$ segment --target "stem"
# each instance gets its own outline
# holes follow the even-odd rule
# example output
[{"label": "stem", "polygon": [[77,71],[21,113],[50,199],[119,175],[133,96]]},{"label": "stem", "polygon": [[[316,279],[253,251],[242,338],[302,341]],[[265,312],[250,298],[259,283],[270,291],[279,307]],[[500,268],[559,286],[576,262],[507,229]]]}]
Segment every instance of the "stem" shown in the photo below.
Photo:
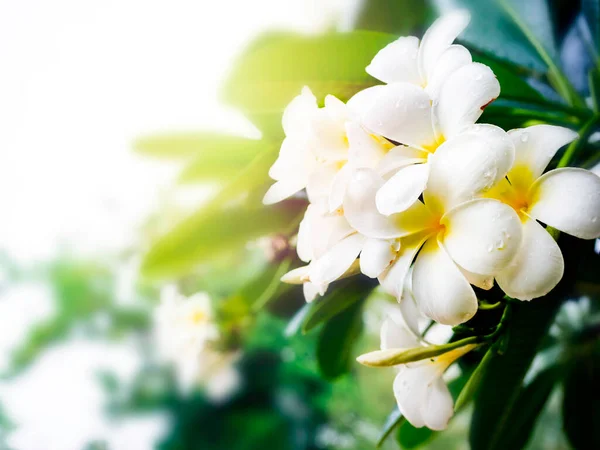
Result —
[{"label": "stem", "polygon": [[503,303],[499,301],[499,302],[494,303],[492,304],[485,302],[481,302],[479,305],[479,309],[482,310],[491,310],[496,309],[503,305]]},{"label": "stem", "polygon": [[500,4],[525,36],[549,68],[548,76],[551,83],[555,84],[555,88],[560,95],[571,105],[581,106],[585,104],[579,96],[566,77],[558,67],[552,58],[538,39],[529,29],[525,23],[512,7],[508,4],[506,0],[500,0]]},{"label": "stem", "polygon": [[589,137],[594,130],[600,119],[600,114],[595,114],[582,127],[579,132],[579,138],[572,142],[567,148],[565,152],[559,161],[557,168],[566,167],[571,161],[579,150],[586,144]]}]

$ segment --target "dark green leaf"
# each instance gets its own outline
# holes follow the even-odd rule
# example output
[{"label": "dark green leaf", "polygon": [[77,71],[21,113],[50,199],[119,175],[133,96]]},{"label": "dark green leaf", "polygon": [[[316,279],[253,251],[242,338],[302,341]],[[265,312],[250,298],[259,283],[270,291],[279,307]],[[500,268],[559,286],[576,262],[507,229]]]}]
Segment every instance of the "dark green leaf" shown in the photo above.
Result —
[{"label": "dark green leaf", "polygon": [[303,86],[308,85],[320,101],[329,93],[345,101],[358,91],[378,83],[365,72],[365,68],[378,51],[397,37],[391,35],[365,31],[359,31],[348,33],[334,33],[318,36],[306,36],[279,33],[260,38],[258,43],[252,44],[235,66],[224,88],[224,100],[245,112],[266,135],[281,135],[281,114],[286,105],[299,94]]},{"label": "dark green leaf", "polygon": [[595,57],[598,58],[598,52],[600,49],[600,0],[581,0],[583,14],[589,28],[592,40],[591,45]]},{"label": "dark green leaf", "polygon": [[[458,0],[451,2],[440,0],[432,0],[440,13],[444,13],[454,9],[463,8],[470,11],[472,19],[470,24],[459,38],[468,45],[494,55],[504,60],[541,72],[546,72],[547,65],[522,31],[502,6],[499,0]],[[551,20],[546,0],[507,0],[508,4],[519,16],[528,28],[531,34],[537,38],[551,58],[556,58],[556,52]]]},{"label": "dark green leaf", "polygon": [[407,421],[405,421],[399,426],[397,434],[397,440],[402,449],[415,449],[424,444],[433,437],[437,433],[426,427],[416,428]]},{"label": "dark green leaf", "polygon": [[472,450],[495,450],[506,449],[502,445],[502,439],[512,425],[512,418],[516,413],[517,401],[521,392],[524,377],[549,328],[562,300],[573,284],[578,266],[577,256],[582,244],[576,239],[562,235],[559,241],[565,260],[565,274],[560,284],[547,296],[528,302],[515,302],[512,306],[512,315],[508,325],[511,340],[505,352],[491,356],[487,369],[483,375],[480,387],[475,398],[475,404],[470,431],[470,442]]},{"label": "dark green leaf", "polygon": [[317,344],[317,360],[321,373],[328,379],[334,379],[348,372],[353,362],[352,351],[355,342],[362,330],[362,307],[365,301],[360,301],[354,303],[350,306],[327,322],[322,329]]},{"label": "dark green leaf", "polygon": [[302,332],[306,333],[318,325],[329,320],[357,302],[366,298],[374,286],[370,283],[366,282],[358,277],[353,277],[331,286],[325,296],[316,299],[309,304],[309,308],[302,326]]},{"label": "dark green leaf", "polygon": [[481,361],[460,391],[460,392],[454,406],[455,411],[459,411],[471,401],[478,390],[480,386],[482,378],[486,371],[490,361],[492,358],[496,350],[493,348],[489,348]]},{"label": "dark green leaf", "polygon": [[519,67],[509,64],[489,55],[481,53],[473,54],[473,60],[484,64],[490,67],[498,79],[501,87],[501,91],[500,98],[505,99],[530,101],[538,103],[544,101],[543,96],[528,84],[523,77],[527,75],[526,71]]},{"label": "dark green leaf", "polygon": [[592,69],[588,74],[589,88],[594,110],[597,114],[600,110],[600,71],[597,69]]},{"label": "dark green leaf", "polygon": [[539,373],[537,377],[521,390],[515,402],[509,425],[498,442],[498,448],[509,449],[519,449],[524,447],[527,443],[535,427],[535,423],[559,378],[560,370],[558,366],[553,366]]},{"label": "dark green leaf", "polygon": [[589,355],[585,358],[581,358],[572,364],[564,382],[563,415],[563,427],[570,442],[576,450],[600,448],[600,411],[598,407],[598,399],[600,399],[600,359],[597,351],[595,355]]}]

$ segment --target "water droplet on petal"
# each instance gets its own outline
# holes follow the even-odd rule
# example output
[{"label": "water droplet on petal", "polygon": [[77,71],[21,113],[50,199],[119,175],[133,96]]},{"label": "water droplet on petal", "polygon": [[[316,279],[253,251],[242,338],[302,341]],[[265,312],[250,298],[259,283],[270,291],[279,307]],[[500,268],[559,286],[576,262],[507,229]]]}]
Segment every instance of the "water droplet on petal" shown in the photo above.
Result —
[{"label": "water droplet on petal", "polygon": [[525,143],[526,142],[529,140],[529,133],[527,132],[523,132],[520,137],[521,142]]}]

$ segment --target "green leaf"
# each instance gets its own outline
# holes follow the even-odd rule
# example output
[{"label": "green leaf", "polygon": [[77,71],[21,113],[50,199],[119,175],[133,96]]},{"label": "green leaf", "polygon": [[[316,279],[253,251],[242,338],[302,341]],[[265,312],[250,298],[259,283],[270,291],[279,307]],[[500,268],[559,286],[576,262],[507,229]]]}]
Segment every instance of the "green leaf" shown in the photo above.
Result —
[{"label": "green leaf", "polygon": [[349,279],[342,281],[330,286],[328,292],[325,296],[316,299],[308,305],[309,307],[305,318],[301,328],[304,334],[318,325],[329,320],[357,302],[366,298],[374,287],[372,283],[366,282],[358,277],[353,277]]},{"label": "green leaf", "polygon": [[600,112],[600,71],[597,69],[592,69],[588,74],[588,79],[590,91],[590,95],[592,100],[593,108],[596,113]]},{"label": "green leaf", "polygon": [[397,35],[407,35],[411,33],[424,22],[426,12],[428,8],[426,2],[416,2],[413,0],[370,0],[362,3],[362,8],[354,27],[358,29],[368,30],[391,33]]},{"label": "green leaf", "polygon": [[178,225],[154,244],[143,260],[142,270],[145,275],[151,277],[164,277],[184,274],[199,264],[217,256],[227,251],[243,248],[248,241],[275,232],[287,227],[297,219],[298,211],[284,204],[276,207],[264,208],[250,208],[246,205],[217,211],[200,210]]},{"label": "green leaf", "polygon": [[454,406],[455,411],[458,412],[471,401],[481,385],[481,381],[496,350],[495,348],[489,348],[486,353],[462,389],[461,389]]},{"label": "green leaf", "polygon": [[397,440],[402,449],[416,449],[431,439],[436,433],[432,430],[426,427],[416,428],[407,421],[405,421],[399,426],[397,434]]},{"label": "green leaf", "polygon": [[317,36],[296,35],[279,33],[259,38],[258,42],[251,45],[237,63],[225,84],[223,94],[225,101],[246,113],[265,134],[277,136],[281,135],[281,114],[286,105],[299,94],[303,86],[308,85],[318,99],[322,100],[328,93],[344,101],[348,100],[355,92],[378,83],[365,72],[365,68],[377,52],[390,42],[396,39],[394,35],[364,31],[357,31],[348,33],[333,33]]},{"label": "green leaf", "polygon": [[140,138],[134,142],[134,149],[141,154],[158,158],[179,159],[188,159],[194,157],[203,157],[211,163],[221,160],[230,163],[236,163],[236,157],[242,158],[246,155],[250,155],[251,160],[263,143],[259,141],[236,136],[211,132],[200,132],[198,133],[180,133],[153,135]]},{"label": "green leaf", "polygon": [[537,377],[521,390],[515,401],[514,410],[510,420],[510,426],[506,428],[498,443],[498,448],[509,449],[517,449],[524,448],[528,441],[535,427],[535,422],[542,411],[559,378],[560,370],[559,366],[553,366],[539,373]]},{"label": "green leaf", "polygon": [[514,302],[512,306],[512,316],[507,325],[511,340],[504,353],[492,355],[481,381],[480,388],[476,394],[470,434],[471,450],[495,450],[506,449],[502,445],[502,439],[512,425],[512,417],[517,413],[518,401],[525,375],[549,328],[562,300],[573,284],[578,268],[577,256],[583,246],[578,240],[562,234],[559,241],[565,260],[565,274],[560,284],[547,296],[528,302]]},{"label": "green leaf", "polygon": [[402,415],[397,406],[395,405],[393,409],[388,416],[384,425],[382,429],[376,445],[378,449],[379,448],[395,428],[406,420]]},{"label": "green leaf", "polygon": [[489,66],[492,70],[498,79],[501,87],[501,91],[500,98],[505,99],[529,101],[537,103],[544,102],[544,97],[536,90],[527,83],[523,77],[528,75],[527,71],[517,66],[512,65],[490,55],[482,53],[477,53],[473,55],[473,60]]},{"label": "green leaf", "polygon": [[[469,10],[471,14],[471,22],[465,31],[461,34],[460,39],[472,47],[497,56],[499,58],[539,72],[546,72],[548,67],[535,48],[519,27],[501,5],[499,0],[457,0],[453,1],[439,0],[433,0],[434,5],[440,14],[461,8]],[[556,51],[550,15],[546,0],[508,0],[509,4],[522,19],[532,35],[542,42],[545,50],[552,58],[556,58]]]},{"label": "green leaf", "polygon": [[320,333],[316,348],[318,366],[321,372],[326,378],[332,380],[348,372],[352,364],[352,350],[355,342],[362,330],[362,307],[365,301],[360,301],[354,303],[339,314],[334,317],[325,324]]},{"label": "green leaf", "polygon": [[580,358],[571,365],[564,382],[563,414],[563,427],[570,442],[575,449],[600,449],[600,411],[598,407],[598,400],[600,396],[600,386],[598,382],[600,378],[600,359],[597,353],[584,358]]}]

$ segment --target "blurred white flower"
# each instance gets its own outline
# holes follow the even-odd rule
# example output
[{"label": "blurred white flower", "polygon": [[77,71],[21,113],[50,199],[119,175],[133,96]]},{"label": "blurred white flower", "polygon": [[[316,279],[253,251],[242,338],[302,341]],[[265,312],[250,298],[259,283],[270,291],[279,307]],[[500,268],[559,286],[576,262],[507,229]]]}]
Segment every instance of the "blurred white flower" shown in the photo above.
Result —
[{"label": "blurred white flower", "polygon": [[[431,429],[436,430],[445,429],[454,412],[453,405],[453,399],[443,378],[443,374],[452,363],[475,347],[475,345],[467,345],[436,357],[396,366],[398,373],[394,381],[393,387],[398,407],[403,416],[415,427],[426,426]],[[409,349],[427,346],[416,332],[416,326],[420,315],[410,299],[403,299],[399,308],[384,321],[381,330],[381,349]]]},{"label": "blurred white flower", "polygon": [[222,351],[217,348],[220,333],[216,323],[208,294],[201,292],[187,298],[179,293],[175,286],[167,286],[161,294],[161,303],[154,312],[155,335],[158,352],[162,360],[173,364],[180,387],[186,392],[201,384],[210,398],[217,401],[228,397],[239,385],[240,379],[234,365],[238,358],[238,353]]},{"label": "blurred white flower", "polygon": [[306,188],[310,201],[323,197],[327,200],[329,211],[335,211],[341,204],[350,170],[355,167],[374,167],[393,146],[389,141],[369,133],[355,120],[359,117],[350,107],[331,95],[326,96],[324,108],[318,108],[317,100],[308,87],[304,87],[301,93],[287,106],[282,119],[283,128],[286,136],[281,147],[279,157],[270,169],[269,176],[277,181],[267,192],[263,200],[265,204],[276,203]]},{"label": "blurred white flower", "polygon": [[514,164],[505,178],[486,195],[504,202],[514,208],[521,220],[523,235],[521,247],[512,263],[496,275],[496,280],[505,293],[515,298],[527,300],[545,295],[557,285],[563,274],[564,264],[561,251],[556,242],[535,219],[566,233],[584,239],[593,239],[600,236],[600,177],[589,171],[578,168],[559,168],[541,175],[558,149],[577,138],[577,133],[566,128],[548,125],[537,125],[528,128],[511,130],[509,134],[516,148]]}]

